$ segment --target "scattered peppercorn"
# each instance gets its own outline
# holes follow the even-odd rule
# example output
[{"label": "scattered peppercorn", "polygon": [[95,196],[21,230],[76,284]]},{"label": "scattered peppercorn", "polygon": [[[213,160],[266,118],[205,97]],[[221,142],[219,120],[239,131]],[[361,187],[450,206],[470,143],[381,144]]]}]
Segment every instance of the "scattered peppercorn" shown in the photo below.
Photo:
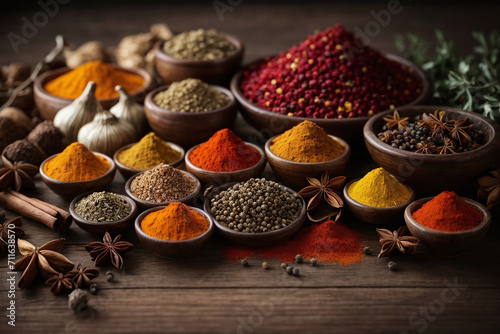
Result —
[{"label": "scattered peppercorn", "polygon": [[294,268],[292,271],[292,274],[295,276],[299,276],[300,272],[298,268]]},{"label": "scattered peppercorn", "polygon": [[370,247],[367,246],[363,248],[363,251],[365,255],[372,255],[372,251]]},{"label": "scattered peppercorn", "polygon": [[297,263],[301,263],[303,262],[303,258],[302,255],[298,254],[297,254],[295,258],[295,260]]},{"label": "scattered peppercorn", "polygon": [[294,267],[292,266],[288,266],[286,267],[286,271],[289,275],[293,275],[293,273]]},{"label": "scattered peppercorn", "polygon": [[89,289],[91,293],[91,294],[96,295],[98,291],[98,287],[97,284],[94,283],[90,285]]},{"label": "scattered peppercorn", "polygon": [[263,262],[262,264],[262,268],[267,269],[269,269],[269,263],[267,262]]},{"label": "scattered peppercorn", "polygon": [[310,260],[311,265],[313,266],[317,266],[318,264],[318,263],[317,259],[313,258]]},{"label": "scattered peppercorn", "polygon": [[245,267],[249,266],[248,265],[248,263],[247,259],[242,259],[241,261],[241,265]]},{"label": "scattered peppercorn", "polygon": [[113,272],[109,271],[106,274],[106,280],[111,283],[114,282],[114,276]]},{"label": "scattered peppercorn", "polygon": [[361,49],[355,47],[358,43],[353,33],[347,31],[339,24],[307,38],[306,40],[273,58],[252,65],[244,73],[240,87],[245,97],[252,103],[271,112],[293,116],[313,118],[350,118],[370,115],[412,102],[421,94],[423,83],[414,74],[412,68],[387,58],[378,51],[366,46]]},{"label": "scattered peppercorn", "polygon": [[281,267],[282,269],[286,269],[288,265],[287,263],[281,263]]},{"label": "scattered peppercorn", "polygon": [[388,268],[392,271],[396,270],[397,268],[397,263],[393,261],[390,261],[388,264]]}]

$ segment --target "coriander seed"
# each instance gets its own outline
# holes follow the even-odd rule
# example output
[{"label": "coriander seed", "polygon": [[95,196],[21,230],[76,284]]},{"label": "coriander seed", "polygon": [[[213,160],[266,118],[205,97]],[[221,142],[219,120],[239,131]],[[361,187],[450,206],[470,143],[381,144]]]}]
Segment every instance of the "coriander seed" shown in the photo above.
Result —
[{"label": "coriander seed", "polygon": [[267,269],[269,269],[269,263],[267,262],[263,262],[262,264],[262,268]]},{"label": "coriander seed", "polygon": [[295,258],[295,260],[297,263],[301,263],[303,262],[303,258],[301,254],[297,254]]},{"label": "coriander seed", "polygon": [[288,265],[287,263],[281,263],[281,267],[282,269],[286,269]]}]

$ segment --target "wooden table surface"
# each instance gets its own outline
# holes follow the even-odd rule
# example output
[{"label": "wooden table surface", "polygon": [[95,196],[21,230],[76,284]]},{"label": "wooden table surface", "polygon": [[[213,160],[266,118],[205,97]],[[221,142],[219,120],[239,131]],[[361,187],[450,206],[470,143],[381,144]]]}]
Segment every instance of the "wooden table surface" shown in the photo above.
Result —
[{"label": "wooden table surface", "polygon": [[[260,267],[261,259],[251,259],[251,266],[246,268],[224,258],[221,251],[225,241],[216,236],[194,257],[183,260],[169,260],[157,257],[142,247],[132,229],[123,233],[123,239],[134,243],[133,249],[125,255],[125,268],[120,271],[107,267],[100,268],[101,276],[95,280],[101,291],[90,299],[92,310],[77,317],[68,309],[66,296],[51,296],[48,287],[40,283],[29,289],[16,291],[16,327],[9,327],[5,315],[0,322],[0,332],[25,333],[280,333],[298,332],[341,333],[500,333],[500,260],[498,211],[494,211],[494,221],[488,234],[475,248],[458,258],[444,258],[436,256],[423,247],[413,256],[395,256],[390,259],[367,255],[362,262],[347,266],[324,263],[315,268],[305,264],[300,267],[301,277],[290,276],[279,269],[280,261],[270,259],[271,269],[266,271]],[[225,13],[222,22],[208,0],[205,4],[176,6],[167,4],[87,6],[76,2],[61,6],[57,14],[15,54],[10,44],[3,38],[0,48],[0,61],[2,65],[16,60],[36,63],[52,48],[55,35],[61,33],[76,45],[95,38],[113,46],[125,35],[146,31],[151,23],[166,22],[177,30],[201,27],[212,27],[241,36],[247,47],[245,62],[276,52],[302,40],[312,31],[340,22],[350,29],[363,26],[372,19],[369,11],[386,9],[387,2],[352,4],[252,4],[245,2]],[[481,3],[449,5],[434,3],[403,2],[403,12],[392,16],[391,23],[373,38],[371,45],[385,51],[394,52],[392,35],[396,32],[414,31],[430,37],[434,27],[442,28],[458,41],[460,48],[470,47],[470,31],[476,29],[489,30],[497,25],[498,7]],[[90,258],[83,245],[99,238],[86,233],[74,224],[65,235],[66,244],[62,252],[73,262],[92,267]],[[24,220],[25,238],[37,246],[61,236],[36,222]],[[347,174],[348,179],[359,177],[376,166],[363,148],[356,148]],[[21,30],[23,16],[31,17],[40,7],[4,15],[0,36]],[[376,252],[379,248],[374,227],[358,221],[347,212],[343,220],[348,226],[366,235],[366,244]],[[69,202],[50,191],[37,176],[37,188],[28,194],[67,209]],[[5,310],[7,299],[7,260],[4,256],[0,262],[0,306]],[[238,117],[235,129],[245,139],[257,132]],[[123,193],[124,179],[118,174],[109,190]],[[106,283],[105,272],[114,270],[116,283]],[[396,260],[400,269],[393,272],[387,269],[388,260]],[[473,186],[463,189],[464,194],[474,194]],[[263,175],[273,178],[268,167]],[[8,219],[17,216],[8,211]]]}]

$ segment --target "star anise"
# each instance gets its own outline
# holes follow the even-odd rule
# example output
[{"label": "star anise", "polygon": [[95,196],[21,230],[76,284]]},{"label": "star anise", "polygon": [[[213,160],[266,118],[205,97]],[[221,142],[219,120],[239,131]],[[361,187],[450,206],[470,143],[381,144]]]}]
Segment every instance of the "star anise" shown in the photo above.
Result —
[{"label": "star anise", "polygon": [[[20,216],[10,220],[6,222],[2,225],[0,225],[0,255],[7,253],[8,245],[9,235],[14,234],[16,238],[24,237],[24,232],[21,227],[22,223],[22,217]],[[10,226],[15,226],[12,228],[8,227]]]},{"label": "star anise", "polygon": [[442,146],[436,148],[435,151],[436,154],[440,154],[443,155],[448,154],[452,154],[456,153],[455,150],[456,146],[454,142],[454,141],[449,138],[444,138],[444,142]]},{"label": "star anise", "polygon": [[473,126],[473,124],[466,125],[464,125],[468,123],[468,117],[464,118],[466,119],[460,120],[453,120],[449,126],[449,132],[452,138],[461,145],[469,143],[471,140],[471,138],[468,132]]},{"label": "star anise", "polygon": [[500,169],[489,172],[489,175],[484,176],[480,177],[477,181],[480,187],[478,191],[478,195],[479,199],[487,201],[487,208],[490,209],[499,204],[500,204]]},{"label": "star anise", "polygon": [[4,191],[10,188],[18,192],[22,187],[34,187],[34,182],[32,178],[34,176],[38,173],[38,167],[34,165],[28,163],[20,162],[15,162],[13,163],[3,156],[1,158],[5,168],[0,169],[0,191]]},{"label": "star anise", "polygon": [[396,126],[398,130],[402,130],[406,128],[407,125],[408,127],[409,121],[409,117],[405,117],[401,118],[398,111],[396,110],[395,110],[392,116],[387,116],[383,117],[383,120],[387,122],[386,124],[388,129],[391,130]]},{"label": "star anise", "polygon": [[422,142],[420,143],[418,143],[416,147],[417,147],[416,153],[427,154],[432,154],[435,149],[435,146],[433,142],[427,142],[429,143]]},{"label": "star anise", "polygon": [[121,235],[116,236],[113,240],[108,232],[106,232],[103,238],[103,242],[93,242],[85,246],[85,248],[89,253],[96,266],[101,266],[110,261],[117,269],[121,269],[124,263],[121,255],[129,250],[133,245],[133,244],[124,241],[120,241]]},{"label": "star anise", "polygon": [[382,245],[381,250],[378,256],[379,258],[384,257],[389,255],[396,249],[402,253],[414,254],[416,248],[420,241],[419,239],[410,235],[407,227],[403,226],[396,231],[392,232],[386,229],[376,229],[377,233],[379,236],[379,243]]},{"label": "star anise", "polygon": [[65,273],[73,268],[74,264],[68,260],[65,256],[59,253],[62,249],[64,244],[64,238],[60,238],[46,243],[40,247],[36,247],[26,240],[18,239],[18,248],[20,252],[24,257],[17,261],[15,265],[15,270],[19,271],[24,270],[24,271],[18,283],[19,288],[23,288],[31,285],[37,276],[38,273],[46,279],[61,272],[61,273]]},{"label": "star anise", "polygon": [[46,284],[51,286],[50,292],[55,295],[59,294],[64,291],[66,292],[70,292],[75,289],[75,284],[73,280],[69,277],[68,276],[63,274],[64,273],[58,273],[48,279],[45,283]]},{"label": "star anise", "polygon": [[430,133],[431,138],[436,140],[443,141],[445,133],[449,131],[447,124],[446,111],[440,111],[436,110],[433,114],[428,114],[424,113],[422,116],[422,120],[424,121],[426,126],[432,130],[431,135]]},{"label": "star anise", "polygon": [[307,211],[313,211],[317,209],[324,200],[331,206],[335,208],[341,208],[345,205],[340,195],[340,190],[344,184],[346,177],[344,176],[339,176],[331,179],[326,171],[322,175],[320,180],[314,178],[306,177],[310,185],[303,188],[298,194],[303,197],[311,197],[307,205]]},{"label": "star anise", "polygon": [[77,270],[73,270],[67,273],[66,276],[70,278],[75,284],[77,287],[81,288],[86,286],[90,286],[91,282],[91,280],[99,276],[99,274],[98,270],[92,268],[88,269],[80,264],[77,265]]}]

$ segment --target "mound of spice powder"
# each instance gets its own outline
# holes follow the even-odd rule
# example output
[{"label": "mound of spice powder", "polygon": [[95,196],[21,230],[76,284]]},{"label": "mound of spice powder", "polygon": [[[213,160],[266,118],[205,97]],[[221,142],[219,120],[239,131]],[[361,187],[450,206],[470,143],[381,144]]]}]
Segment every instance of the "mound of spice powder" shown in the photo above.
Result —
[{"label": "mound of spice powder", "polygon": [[258,150],[248,145],[232,131],[228,129],[222,129],[217,132],[206,142],[201,144],[189,154],[189,159],[194,165],[200,168],[211,171],[220,172],[228,172],[242,170],[250,167],[258,163],[262,157]]},{"label": "mound of spice powder", "polygon": [[392,175],[382,168],[378,168],[371,171],[358,181],[352,183],[348,190],[349,196],[354,200],[365,205],[375,207],[390,207],[399,205],[409,200],[411,194],[407,187],[402,184]]},{"label": "mound of spice powder", "polygon": [[341,223],[329,220],[322,223],[309,225],[298,232],[291,240],[274,246],[257,248],[234,245],[228,245],[223,248],[223,254],[228,258],[234,260],[239,260],[257,255],[264,258],[277,258],[281,261],[286,262],[292,262],[297,254],[301,254],[304,258],[314,258],[320,261],[333,262],[343,265],[349,265],[363,260],[364,255],[363,251],[364,245],[363,246],[364,237],[360,234]]},{"label": "mound of spice powder", "polygon": [[412,215],[415,220],[422,225],[435,230],[450,232],[465,231],[473,228],[479,225],[483,219],[482,213],[465,201],[452,191],[444,191],[430,201],[424,204],[419,210],[415,211]]},{"label": "mound of spice powder", "polygon": [[163,163],[147,171],[138,176],[131,182],[130,187],[131,192],[140,199],[157,203],[162,202],[178,200],[188,196],[194,192],[196,187],[196,181],[189,175],[169,165]]},{"label": "mound of spice powder", "polygon": [[142,230],[148,235],[155,238],[171,241],[179,241],[192,239],[201,235],[209,229],[209,223],[207,219],[197,211],[180,202],[173,202],[161,210],[153,212],[144,217],[141,223]]},{"label": "mound of spice powder", "polygon": [[279,157],[288,160],[306,163],[314,163],[323,162],[335,159],[342,155],[344,151],[344,147],[339,143],[333,139],[318,125],[310,121],[304,121],[291,129],[285,132],[274,140],[270,147],[271,151]]},{"label": "mound of spice powder", "polygon": [[348,118],[372,115],[414,101],[420,94],[424,84],[412,73],[412,69],[386,58],[379,52],[367,46],[360,46],[353,34],[337,24],[332,28],[311,36],[301,43],[271,59],[267,59],[252,66],[244,72],[240,87],[246,99],[258,106],[270,111],[292,116],[315,118]]},{"label": "mound of spice powder", "polygon": [[174,149],[167,143],[157,136],[154,132],[151,132],[145,136],[136,144],[127,149],[120,152],[117,157],[119,161],[130,168],[139,169],[147,169],[152,168],[161,163],[171,164],[180,158],[181,154],[180,152]]},{"label": "mound of spice powder", "polygon": [[153,98],[154,103],[164,109],[179,112],[204,112],[219,109],[226,105],[230,102],[230,98],[224,93],[214,88],[198,79],[186,79],[179,82],[174,82],[166,89],[155,94]]},{"label": "mound of spice powder", "polygon": [[111,165],[105,158],[94,154],[84,145],[78,142],[75,142],[71,144],[62,152],[55,157],[45,163],[43,171],[50,177],[58,180],[71,182],[92,180],[102,176],[110,169]]},{"label": "mound of spice powder", "polygon": [[100,99],[118,98],[119,92],[115,90],[115,86],[119,85],[123,87],[129,94],[133,94],[141,90],[144,85],[144,80],[140,75],[117,68],[109,64],[98,61],[91,61],[83,64],[68,72],[49,81],[44,85],[44,89],[50,94],[64,98],[71,99],[76,99],[82,94],[89,81],[96,82],[95,98]]}]

